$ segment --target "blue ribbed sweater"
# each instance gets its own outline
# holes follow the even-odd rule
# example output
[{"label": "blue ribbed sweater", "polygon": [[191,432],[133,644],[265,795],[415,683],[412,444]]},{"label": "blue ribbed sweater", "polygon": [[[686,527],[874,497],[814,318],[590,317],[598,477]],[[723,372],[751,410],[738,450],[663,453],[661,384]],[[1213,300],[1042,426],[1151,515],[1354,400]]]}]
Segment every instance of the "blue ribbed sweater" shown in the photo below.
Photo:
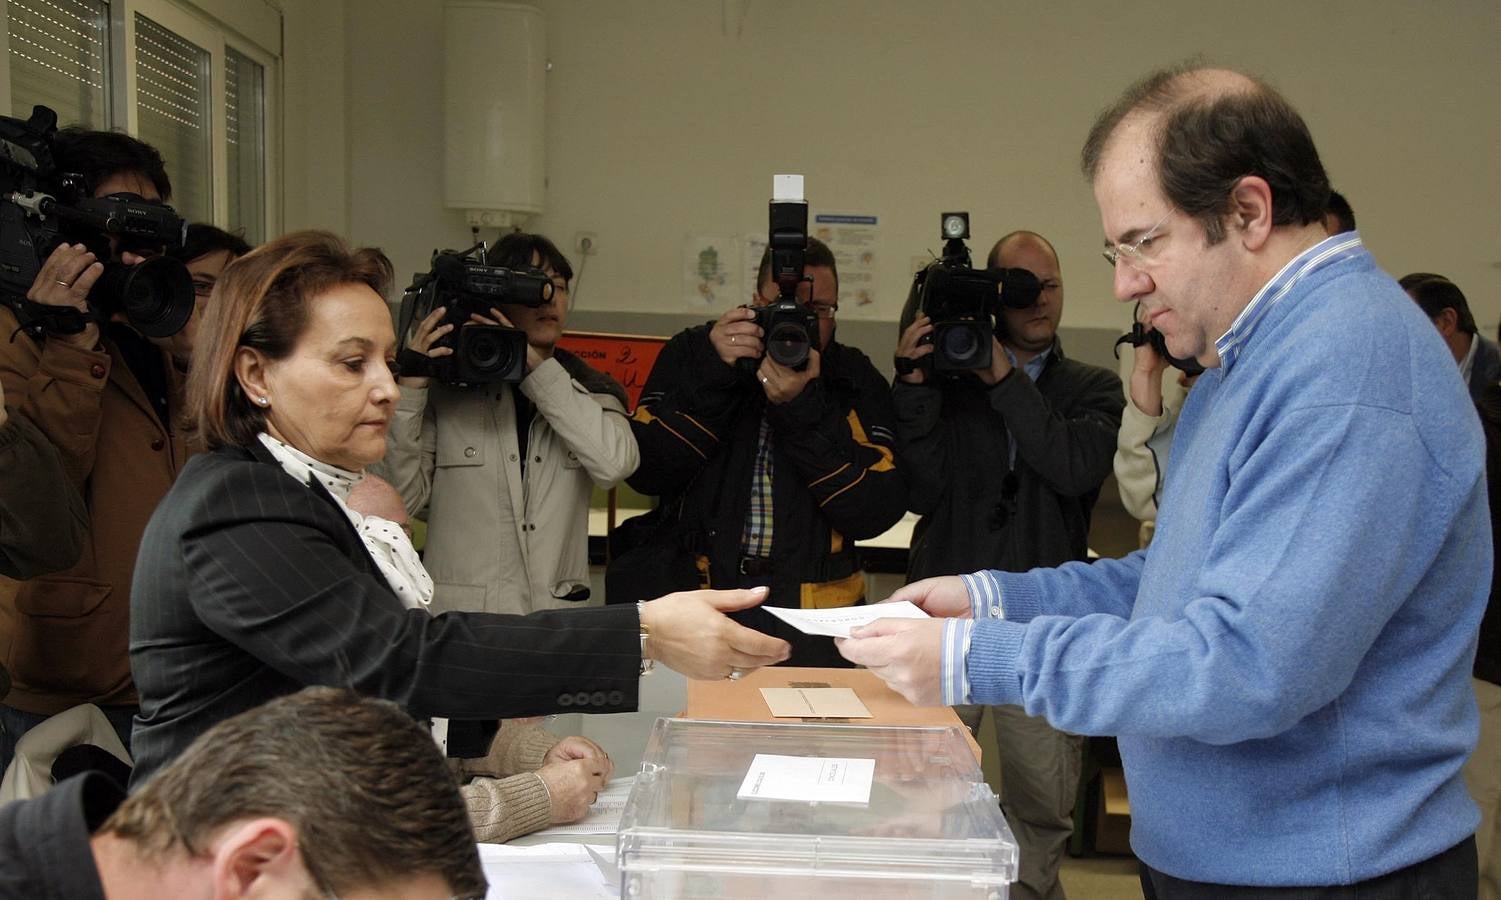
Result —
[{"label": "blue ribbed sweater", "polygon": [[1074,733],[1117,736],[1132,800],[1132,848],[1148,865],[1183,879],[1245,885],[1341,884],[1371,878],[1438,854],[1474,832],[1479,818],[1459,772],[1477,737],[1478,718],[1469,676],[1492,563],[1481,428],[1451,355],[1416,306],[1348,234],[1308,251],[1335,257],[1231,330],[1237,346],[1224,367],[1207,371],[1190,394],[1178,425],[1167,487],[1150,550],[1123,558],[1019,574],[997,572],[1006,618],[976,621],[966,666],[974,702],[1018,705]]}]

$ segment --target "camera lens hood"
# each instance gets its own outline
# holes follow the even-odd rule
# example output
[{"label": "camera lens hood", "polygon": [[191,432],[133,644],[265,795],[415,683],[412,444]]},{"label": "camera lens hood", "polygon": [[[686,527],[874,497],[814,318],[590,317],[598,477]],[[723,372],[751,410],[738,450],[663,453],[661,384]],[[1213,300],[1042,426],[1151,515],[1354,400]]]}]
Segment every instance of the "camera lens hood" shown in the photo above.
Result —
[{"label": "camera lens hood", "polygon": [[105,263],[105,270],[88,295],[90,304],[106,318],[116,312],[122,312],[133,327],[147,337],[161,338],[177,334],[184,328],[194,312],[196,301],[191,277],[184,263],[171,257],[156,256],[132,266],[111,262]]}]

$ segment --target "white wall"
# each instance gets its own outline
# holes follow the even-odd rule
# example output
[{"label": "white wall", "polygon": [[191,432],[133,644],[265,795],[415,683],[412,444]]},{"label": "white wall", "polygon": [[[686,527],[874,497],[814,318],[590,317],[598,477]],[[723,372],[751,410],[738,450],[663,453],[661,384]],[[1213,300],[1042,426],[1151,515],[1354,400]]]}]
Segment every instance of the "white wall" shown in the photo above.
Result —
[{"label": "white wall", "polygon": [[349,168],[351,145],[347,135],[346,119],[350,106],[347,98],[344,13],[344,0],[282,0],[283,61],[282,74],[282,223],[285,231],[315,228],[349,234]]},{"label": "white wall", "polygon": [[[803,172],[814,209],[875,212],[883,221],[881,284],[896,296],[905,291],[911,257],[936,247],[939,209],[969,208],[981,254],[998,234],[1025,226],[1049,235],[1060,248],[1067,284],[1066,325],[1118,328],[1126,315],[1110,298],[1095,207],[1077,169],[1077,151],[1095,111],[1146,69],[1196,53],[1266,76],[1289,96],[1310,123],[1336,187],[1351,199],[1369,246],[1392,274],[1421,269],[1447,273],[1463,287],[1490,334],[1501,317],[1501,123],[1495,99],[1501,76],[1501,5],[1493,0],[1235,3],[1176,0],[1155,4],[876,0],[533,0],[548,17],[548,212],[530,225],[569,249],[579,229],[597,233],[600,252],[588,260],[580,306],[593,311],[679,311],[681,248],[689,233],[762,231],[771,173]],[[344,221],[353,240],[386,246],[403,278],[423,266],[434,246],[465,246],[469,235],[460,213],[442,208],[441,2],[286,0],[288,103],[288,225]],[[328,22],[342,12],[342,35]]]}]

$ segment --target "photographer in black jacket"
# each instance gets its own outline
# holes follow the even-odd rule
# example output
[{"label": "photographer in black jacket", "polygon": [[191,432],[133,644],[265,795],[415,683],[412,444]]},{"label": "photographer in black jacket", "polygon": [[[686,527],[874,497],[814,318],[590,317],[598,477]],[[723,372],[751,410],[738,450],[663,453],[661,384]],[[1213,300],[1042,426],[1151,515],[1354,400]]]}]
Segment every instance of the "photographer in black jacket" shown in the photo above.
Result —
[{"label": "photographer in black jacket", "polygon": [[[1035,303],[1021,310],[1002,306],[996,325],[989,368],[938,376],[926,365],[897,377],[893,390],[899,438],[911,488],[911,508],[922,516],[914,532],[907,581],[986,569],[1021,571],[1084,558],[1091,512],[1101,485],[1110,473],[1123,404],[1121,381],[1114,372],[1065,358],[1057,334],[1063,306],[1063,287],[1056,252],[1042,236],[1020,230],[1000,239],[990,253],[988,267],[1022,268],[1034,273],[1042,288]],[[1002,803],[1021,850],[1017,897],[1063,898],[1056,874],[1070,833],[1080,754],[1079,738],[1054,730],[1044,719],[1027,717],[1018,706],[992,708],[1002,769]],[[918,310],[915,292],[902,316],[897,371],[932,354],[933,323]],[[972,730],[978,727],[983,707],[956,708]]]},{"label": "photographer in black jacket", "polygon": [[[888,530],[905,512],[906,487],[894,453],[890,396],[883,379],[863,352],[834,341],[839,279],[833,254],[821,241],[808,238],[799,300],[817,317],[817,342],[802,370],[781,365],[764,354],[763,334],[750,307],[734,307],[714,322],[680,332],[664,347],[645,386],[631,425],[640,449],[641,465],[628,482],[640,492],[664,497],[664,507],[682,510],[677,526],[686,550],[696,556],[708,587],[724,588],[771,585],[767,606],[806,608],[845,607],[865,602],[864,578],[853,543]],[[828,638],[804,635],[758,608],[731,614],[741,623],[788,641],[793,649],[788,666],[848,666]],[[753,307],[767,306],[776,296],[770,247],[761,262]]]}]

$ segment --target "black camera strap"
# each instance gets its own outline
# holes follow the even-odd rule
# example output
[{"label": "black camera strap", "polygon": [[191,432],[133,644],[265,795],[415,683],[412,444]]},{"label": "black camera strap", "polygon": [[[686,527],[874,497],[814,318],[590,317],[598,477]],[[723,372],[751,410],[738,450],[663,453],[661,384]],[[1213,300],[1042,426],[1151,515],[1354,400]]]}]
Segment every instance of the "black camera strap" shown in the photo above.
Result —
[{"label": "black camera strap", "polygon": [[97,320],[91,313],[72,307],[57,306],[39,303],[25,298],[10,299],[8,303],[16,314],[19,325],[18,331],[24,331],[37,337],[44,333],[67,335],[80,333],[92,322]]},{"label": "black camera strap", "polygon": [[403,345],[396,355],[396,362],[401,377],[432,377],[431,358],[424,354]]}]

